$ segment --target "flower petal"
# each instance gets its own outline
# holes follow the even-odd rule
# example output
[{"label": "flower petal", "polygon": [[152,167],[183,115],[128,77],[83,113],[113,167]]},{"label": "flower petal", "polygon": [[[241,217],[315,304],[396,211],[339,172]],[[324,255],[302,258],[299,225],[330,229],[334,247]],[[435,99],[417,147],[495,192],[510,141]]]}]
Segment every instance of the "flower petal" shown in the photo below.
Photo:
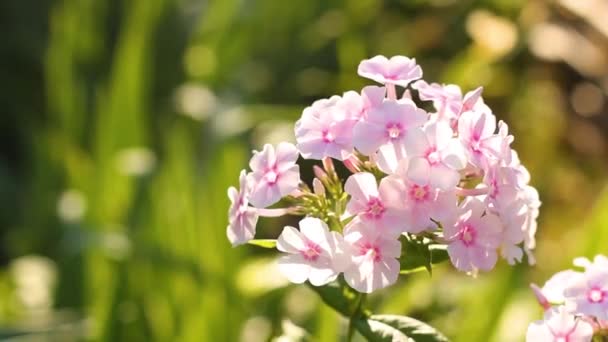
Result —
[{"label": "flower petal", "polygon": [[425,158],[419,157],[412,157],[409,161],[407,172],[407,177],[413,182],[419,185],[426,185],[429,183],[430,171],[430,166],[428,162]]},{"label": "flower petal", "polygon": [[277,249],[283,252],[299,254],[304,249],[305,245],[302,235],[296,228],[289,226],[285,226],[282,232],[277,240]]},{"label": "flower petal", "polygon": [[290,254],[281,257],[278,262],[278,266],[279,270],[290,282],[298,284],[304,283],[308,278],[310,274],[311,267],[304,259],[300,254]]}]

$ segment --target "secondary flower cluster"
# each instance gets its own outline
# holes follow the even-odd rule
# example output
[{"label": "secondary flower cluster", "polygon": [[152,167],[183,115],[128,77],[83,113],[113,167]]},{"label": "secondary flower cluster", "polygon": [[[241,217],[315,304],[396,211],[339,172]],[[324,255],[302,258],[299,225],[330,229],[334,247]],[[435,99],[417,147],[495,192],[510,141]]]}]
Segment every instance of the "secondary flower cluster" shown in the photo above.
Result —
[{"label": "secondary flower cluster", "polygon": [[[348,285],[361,292],[370,292],[394,283],[400,272],[400,259],[407,258],[402,252],[400,238],[426,239],[438,244],[446,245],[450,260],[457,269],[472,274],[493,269],[500,254],[510,264],[521,261],[525,251],[531,264],[534,260],[531,251],[535,246],[536,220],[540,203],[536,190],[529,185],[530,175],[510,146],[513,140],[505,123],[497,119],[481,97],[481,87],[464,94],[457,85],[428,83],[422,79],[422,70],[413,59],[401,56],[391,57],[377,56],[359,63],[358,74],[383,85],[364,87],[361,92],[349,91],[341,95],[319,100],[306,108],[295,125],[295,144],[282,143],[277,146],[265,145],[262,151],[255,151],[250,163],[251,172],[241,171],[240,189],[230,188],[228,193],[232,203],[229,215],[228,238],[234,246],[254,238],[258,216],[305,215],[298,228],[286,227],[276,241],[278,250],[287,254],[280,259],[280,270],[294,283],[309,281],[314,285],[323,285],[333,280],[342,272]],[[299,158],[322,160],[324,169],[316,166],[312,190],[300,180],[299,168],[295,161]],[[340,161],[352,173],[343,184],[337,175],[332,160]],[[282,208],[266,208],[282,200],[290,206]]]},{"label": "secondary flower cluster", "polygon": [[574,265],[583,269],[582,271],[568,270],[558,272],[549,279],[541,289],[532,283],[531,287],[534,291],[539,302],[545,310],[544,320],[537,321],[530,324],[527,334],[527,341],[554,341],[587,342],[592,341],[593,335],[604,336],[608,335],[608,258],[602,255],[597,255],[593,262],[585,258],[578,258],[574,260]]}]

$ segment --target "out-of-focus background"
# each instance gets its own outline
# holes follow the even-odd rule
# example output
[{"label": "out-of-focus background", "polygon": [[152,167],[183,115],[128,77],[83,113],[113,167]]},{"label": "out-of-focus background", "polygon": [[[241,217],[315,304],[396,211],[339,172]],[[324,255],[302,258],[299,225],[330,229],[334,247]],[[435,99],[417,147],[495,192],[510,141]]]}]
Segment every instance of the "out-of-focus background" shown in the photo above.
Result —
[{"label": "out-of-focus background", "polygon": [[[237,184],[238,172],[246,167],[251,150],[265,143],[293,139],[292,127],[304,107],[316,99],[363,87],[367,82],[355,75],[359,60],[379,54],[412,56],[422,65],[427,81],[457,83],[466,91],[483,84],[485,98],[500,118],[506,120],[516,138],[515,145],[542,199],[536,266],[509,267],[503,261],[496,270],[473,279],[442,264],[431,277],[423,273],[401,277],[397,285],[371,296],[370,303],[377,312],[409,315],[430,322],[455,341],[521,341],[528,323],[542,316],[527,286],[531,282],[543,283],[553,272],[569,267],[572,257],[608,251],[607,135],[608,131],[608,0],[412,0],[390,1],[358,0],[53,0],[3,0],[0,7],[0,337],[21,341],[58,340],[141,341],[264,341],[277,336],[296,338],[304,334],[319,341],[337,341],[344,333],[344,322],[304,286],[289,286],[273,269],[274,252],[248,246],[232,249],[225,236],[227,221],[227,186]],[[289,220],[261,220],[258,230],[260,237],[274,237]]]}]

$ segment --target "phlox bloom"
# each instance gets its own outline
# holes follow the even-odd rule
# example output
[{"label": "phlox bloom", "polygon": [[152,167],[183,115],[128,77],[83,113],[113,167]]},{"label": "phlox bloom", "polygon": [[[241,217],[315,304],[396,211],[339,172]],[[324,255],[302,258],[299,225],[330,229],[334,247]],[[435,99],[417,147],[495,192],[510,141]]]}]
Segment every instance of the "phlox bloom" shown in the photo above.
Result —
[{"label": "phlox bloom", "polygon": [[435,229],[437,225],[434,221],[443,222],[447,222],[451,220],[455,214],[457,207],[457,198],[454,192],[444,191],[437,189],[428,184],[418,184],[410,180],[406,173],[405,159],[400,165],[396,174],[389,176],[382,180],[387,190],[385,194],[386,201],[397,208],[398,212],[401,212],[403,230],[407,232],[416,234],[426,230],[431,230]]},{"label": "phlox bloom", "polygon": [[388,200],[388,194],[393,190],[384,178],[378,187],[374,174],[363,172],[351,175],[346,182],[344,189],[351,197],[347,205],[345,215],[350,216],[357,215],[362,221],[383,233],[395,237],[399,235],[403,232],[403,219],[401,213],[395,207],[395,203]]},{"label": "phlox bloom", "polygon": [[576,312],[592,316],[602,320],[608,320],[608,269],[591,267],[587,269],[583,275],[570,283],[564,290],[564,294],[566,301],[566,307]]},{"label": "phlox bloom", "polygon": [[361,90],[361,94],[354,91],[349,91],[344,93],[337,106],[342,108],[345,112],[347,117],[356,121],[367,118],[367,112],[372,108],[381,104],[385,97],[387,88],[375,86],[366,86]]},{"label": "phlox bloom", "polygon": [[344,237],[345,245],[344,250],[351,256],[350,266],[344,270],[344,278],[351,287],[359,292],[370,293],[376,290],[386,287],[395,283],[398,277],[400,269],[400,265],[397,259],[401,253],[401,245],[398,239],[388,237],[364,222],[356,218],[345,228],[345,233]]},{"label": "phlox bloom", "polygon": [[288,254],[279,258],[279,270],[288,280],[294,283],[303,283],[308,279],[313,286],[321,286],[335,280],[340,271],[339,267],[336,261],[339,260],[337,254],[340,253],[339,244],[342,244],[340,235],[336,232],[330,232],[327,225],[321,220],[317,218],[308,217],[301,220],[299,224],[300,230],[286,225],[277,241],[277,250]]},{"label": "phlox bloom", "polygon": [[355,147],[362,153],[369,156],[378,151],[382,158],[389,161],[388,164],[396,167],[399,161],[405,157],[405,151],[403,143],[410,129],[421,126],[427,121],[428,115],[421,109],[417,108],[415,104],[410,100],[405,99],[397,101],[393,100],[386,100],[379,105],[370,109],[366,119],[359,122],[355,125],[353,135],[353,142]]},{"label": "phlox bloom", "polygon": [[239,179],[239,187],[238,191],[235,187],[230,187],[228,190],[228,196],[231,202],[229,210],[229,224],[227,228],[227,236],[231,244],[235,246],[245,243],[253,238],[255,234],[258,217],[256,210],[248,205],[249,201],[250,187],[246,175],[246,171],[242,169]]},{"label": "phlox bloom", "polygon": [[489,213],[484,213],[485,207],[482,201],[476,198],[468,197],[461,205],[460,210],[460,214],[453,224],[447,224],[444,228],[444,235],[450,241],[447,248],[448,253],[453,265],[459,270],[467,272],[476,272],[477,270],[488,271],[492,269],[495,265],[497,260],[497,248],[501,245],[502,239],[502,227],[500,221],[496,215]]},{"label": "phlox bloom", "polygon": [[505,139],[511,139],[507,136],[500,135],[494,133],[496,129],[496,118],[487,106],[482,106],[484,107],[478,110],[463,112],[458,121],[458,136],[464,145],[468,155],[468,159],[471,164],[479,168],[485,168],[489,164],[501,159],[503,155],[505,147]]},{"label": "phlox bloom", "polygon": [[467,164],[466,154],[462,145],[458,139],[453,138],[453,131],[447,123],[441,121],[437,121],[428,124],[423,128],[412,129],[409,133],[405,140],[405,149],[408,156],[408,164],[407,174],[408,178],[420,185],[427,185],[444,190],[454,189],[460,180],[460,175],[459,170],[462,170]]},{"label": "phlox bloom", "polygon": [[331,157],[340,160],[344,160],[351,154],[353,149],[352,142],[352,132],[357,120],[347,117],[347,113],[344,108],[336,106],[326,108],[316,116],[314,112],[305,110],[301,118],[296,125],[295,132],[298,150],[304,159],[315,159],[319,160],[325,157]]},{"label": "phlox bloom", "polygon": [[334,96],[332,98],[315,101],[312,106],[308,107],[304,110],[300,119],[296,122],[295,133],[298,149],[303,158],[320,160],[325,157],[331,157],[342,161],[348,158],[353,151],[353,128],[357,122],[367,117],[367,113],[372,107],[381,104],[385,96],[386,89],[382,87],[369,86],[364,88],[360,94],[354,91],[345,92],[342,97]]},{"label": "phlox bloom", "polygon": [[271,144],[266,144],[261,152],[255,151],[253,156],[250,161],[250,167],[252,171],[248,176],[252,185],[252,190],[249,202],[256,207],[263,208],[278,202],[282,197],[287,195],[298,187],[300,179],[299,167],[296,163],[299,155],[298,151],[293,144],[282,142],[275,149]]},{"label": "phlox bloom", "polygon": [[566,270],[555,273],[550,279],[546,281],[541,290],[543,295],[549,303],[554,304],[563,304],[565,300],[564,293],[565,289],[574,283],[578,282],[583,275],[583,273],[572,270]]},{"label": "phlox bloom", "polygon": [[415,59],[411,59],[403,56],[395,56],[388,59],[385,56],[379,55],[370,59],[364,60],[359,64],[358,70],[358,74],[363,77],[370,79],[382,84],[393,84],[405,87],[411,82],[422,77],[422,69],[416,63]]},{"label": "phlox bloom", "polygon": [[418,80],[412,84],[412,87],[418,91],[420,99],[426,101],[432,101],[436,111],[437,118],[438,120],[447,121],[457,119],[462,107],[462,95],[460,87],[456,85],[443,85],[435,83],[430,84],[423,80]]},{"label": "phlox bloom", "polygon": [[529,325],[526,336],[526,342],[591,342],[593,334],[593,327],[588,323],[576,317],[570,313],[562,306],[548,310],[545,314],[544,320],[535,321]]}]

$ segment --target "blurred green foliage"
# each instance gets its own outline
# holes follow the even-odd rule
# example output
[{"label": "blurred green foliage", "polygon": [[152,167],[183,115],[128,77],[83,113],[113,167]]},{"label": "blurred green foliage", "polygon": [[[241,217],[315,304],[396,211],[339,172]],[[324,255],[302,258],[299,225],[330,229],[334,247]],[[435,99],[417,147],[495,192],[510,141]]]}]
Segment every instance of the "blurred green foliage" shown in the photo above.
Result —
[{"label": "blurred green foliage", "polygon": [[[346,332],[346,323],[308,288],[289,286],[277,275],[272,263],[275,253],[250,246],[232,249],[225,237],[228,186],[236,184],[239,170],[246,167],[250,150],[265,142],[292,138],[292,125],[302,109],[315,99],[362,87],[366,82],[355,74],[359,60],[378,54],[416,56],[428,80],[457,83],[467,90],[483,84],[485,98],[498,116],[508,122],[516,138],[514,145],[529,168],[542,200],[536,267],[503,265],[474,279],[443,266],[434,270],[432,278],[423,273],[402,276],[398,284],[369,298],[375,313],[405,314],[432,324],[455,341],[520,341],[529,322],[542,315],[526,285],[531,281],[542,283],[553,272],[568,267],[574,256],[608,252],[608,200],[606,162],[608,37],[601,22],[608,22],[608,11],[580,12],[566,1],[462,0],[330,0],[205,0],[9,0],[0,2],[0,127],[2,132],[0,150],[0,337],[17,336],[46,340],[163,341],[263,341],[280,335],[325,341],[339,340]],[[258,229],[260,238],[273,238],[288,220],[261,220]],[[557,27],[563,35],[542,36]]]}]

